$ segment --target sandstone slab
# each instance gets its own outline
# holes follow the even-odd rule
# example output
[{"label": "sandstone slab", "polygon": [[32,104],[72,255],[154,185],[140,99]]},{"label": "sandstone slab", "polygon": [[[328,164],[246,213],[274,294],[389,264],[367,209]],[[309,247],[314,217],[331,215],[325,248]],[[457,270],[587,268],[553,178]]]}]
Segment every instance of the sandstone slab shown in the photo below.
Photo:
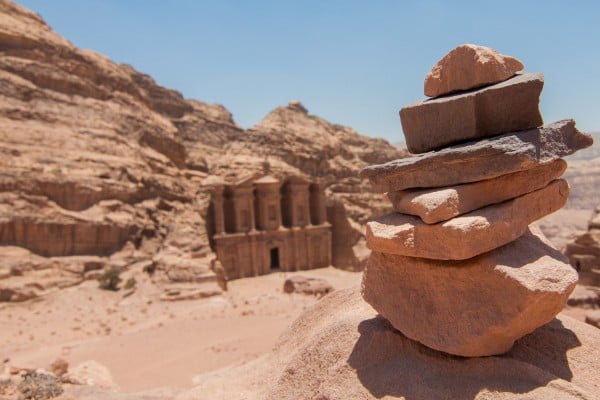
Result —
[{"label": "sandstone slab", "polygon": [[464,44],[453,49],[435,64],[424,80],[424,95],[432,97],[443,95],[458,91],[471,89],[487,85],[501,82],[511,77],[524,68],[522,62],[513,57],[501,54],[495,50],[488,47],[469,44]]},{"label": "sandstone slab", "polygon": [[362,290],[364,299],[396,328],[408,337],[434,349],[456,355],[472,357],[499,354],[508,351],[516,340],[552,320],[565,305],[568,297],[577,284],[577,273],[559,251],[554,249],[539,230],[527,233],[509,245],[472,259],[460,262],[445,262],[373,252],[363,276]]},{"label": "sandstone slab", "polygon": [[381,216],[367,223],[366,236],[367,244],[372,251],[415,257],[443,260],[464,260],[500,247],[516,239],[526,232],[527,226],[536,220],[559,209],[566,203],[569,191],[567,182],[559,178],[544,188],[502,203],[488,206],[438,224],[425,224],[420,218],[395,212]]},{"label": "sandstone slab", "polygon": [[545,187],[553,180],[561,176],[566,169],[567,164],[564,160],[560,159],[528,170],[516,172],[487,180],[435,189],[415,189],[388,193],[388,197],[392,203],[395,211],[406,214],[419,216],[425,223],[430,224],[448,220],[456,216],[493,204],[499,203]]},{"label": "sandstone slab", "polygon": [[552,123],[540,128],[507,134],[454,146],[435,152],[430,152],[367,167],[361,171],[361,177],[369,179],[375,191],[386,192],[415,188],[440,187],[489,179],[510,173],[524,170],[556,160],[592,145],[593,141],[592,137],[577,130],[574,121],[568,119]]},{"label": "sandstone slab", "polygon": [[422,153],[438,149],[453,143],[538,127],[544,123],[539,110],[539,99],[543,86],[543,73],[524,73],[500,83],[480,89],[459,94],[420,101],[403,107],[399,112],[407,148],[412,153]]}]

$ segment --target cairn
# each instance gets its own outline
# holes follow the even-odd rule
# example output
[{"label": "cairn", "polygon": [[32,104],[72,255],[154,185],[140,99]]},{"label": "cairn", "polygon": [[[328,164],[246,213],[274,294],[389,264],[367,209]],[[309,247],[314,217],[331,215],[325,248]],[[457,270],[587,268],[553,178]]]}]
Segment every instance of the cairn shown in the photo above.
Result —
[{"label": "cairn", "polygon": [[363,298],[404,335],[433,349],[461,356],[485,356],[507,352],[516,340],[549,322],[561,311],[577,282],[577,273],[532,223],[564,206],[570,191],[567,182],[560,178],[567,166],[562,158],[592,144],[592,137],[578,131],[573,120],[564,120],[544,125],[539,110],[539,98],[543,85],[543,74],[521,72],[523,63],[483,46],[463,45],[453,50],[436,64],[425,80],[425,94],[436,97],[406,106],[399,112],[407,146],[413,156],[365,168],[360,175],[369,179],[375,191],[386,193],[396,211],[376,218],[367,224],[367,243],[372,252],[364,273],[362,287]]}]

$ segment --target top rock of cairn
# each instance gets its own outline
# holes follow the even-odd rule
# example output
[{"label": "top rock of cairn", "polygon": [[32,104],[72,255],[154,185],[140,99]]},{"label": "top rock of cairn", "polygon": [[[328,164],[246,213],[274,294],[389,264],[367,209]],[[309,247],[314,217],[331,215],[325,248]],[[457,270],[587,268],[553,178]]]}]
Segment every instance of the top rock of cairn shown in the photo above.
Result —
[{"label": "top rock of cairn", "polygon": [[501,54],[495,50],[488,47],[469,44],[464,44],[455,48],[437,62],[425,78],[424,89],[424,95],[431,97],[435,97],[458,91],[472,89],[487,85],[501,82],[513,76],[517,72],[523,70],[524,66],[521,61],[513,57]]}]

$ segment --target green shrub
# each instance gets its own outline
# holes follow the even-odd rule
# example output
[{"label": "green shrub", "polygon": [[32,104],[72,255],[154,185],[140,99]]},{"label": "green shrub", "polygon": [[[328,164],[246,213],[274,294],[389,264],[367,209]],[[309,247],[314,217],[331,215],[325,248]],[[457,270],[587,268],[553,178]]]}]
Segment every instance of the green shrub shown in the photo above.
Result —
[{"label": "green shrub", "polygon": [[135,288],[137,282],[136,282],[135,278],[131,277],[125,283],[123,288],[126,290],[129,290]]},{"label": "green shrub", "polygon": [[119,290],[118,284],[122,281],[120,276],[121,270],[117,267],[112,267],[107,270],[98,278],[99,284],[99,288],[106,290],[110,290],[115,291]]}]

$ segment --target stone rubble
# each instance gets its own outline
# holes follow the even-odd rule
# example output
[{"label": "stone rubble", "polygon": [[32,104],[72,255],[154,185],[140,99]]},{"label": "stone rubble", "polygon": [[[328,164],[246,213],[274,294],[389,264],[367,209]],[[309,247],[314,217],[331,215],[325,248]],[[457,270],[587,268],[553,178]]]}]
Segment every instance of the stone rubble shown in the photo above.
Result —
[{"label": "stone rubble", "polygon": [[[566,169],[566,162],[561,158],[593,144],[593,138],[576,130],[573,120],[563,120],[544,126],[537,108],[543,80],[540,74],[523,73],[511,78],[523,65],[519,64],[493,79],[479,79],[491,74],[480,59],[473,60],[473,50],[465,45],[454,50],[437,64],[445,72],[436,74],[437,87],[446,88],[445,97],[406,107],[400,113],[409,151],[423,153],[406,158],[367,167],[361,171],[361,177],[369,179],[375,191],[386,192],[396,211],[376,218],[367,224],[367,245],[373,252],[367,264],[363,278],[362,293],[364,300],[406,336],[436,350],[467,357],[496,355],[507,352],[518,339],[551,321],[565,305],[578,280],[577,273],[532,223],[565,205],[570,190],[566,181],[559,178]],[[494,85],[465,93],[456,91],[478,87],[484,84]],[[475,138],[480,140],[440,148]],[[501,69],[502,59],[495,59],[497,69]],[[473,82],[463,85],[456,82],[467,81],[471,75]],[[527,82],[536,82],[537,92]],[[514,58],[508,57],[503,60],[510,64]],[[524,109],[529,116],[522,119]]]}]

